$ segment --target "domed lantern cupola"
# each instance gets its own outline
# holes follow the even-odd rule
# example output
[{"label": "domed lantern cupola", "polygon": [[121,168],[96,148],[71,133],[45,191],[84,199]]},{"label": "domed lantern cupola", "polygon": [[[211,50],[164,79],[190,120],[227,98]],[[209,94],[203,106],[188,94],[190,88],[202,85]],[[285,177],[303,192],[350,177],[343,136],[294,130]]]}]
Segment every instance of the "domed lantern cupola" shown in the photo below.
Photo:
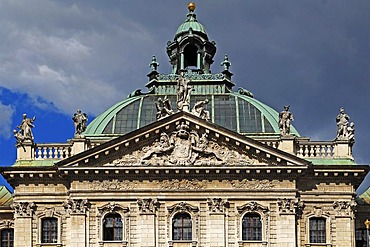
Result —
[{"label": "domed lantern cupola", "polygon": [[197,72],[201,74],[211,74],[210,66],[213,62],[213,58],[216,51],[215,41],[209,41],[207,33],[203,25],[198,22],[194,11],[196,7],[194,3],[188,3],[188,10],[187,19],[178,28],[173,42],[169,41],[167,44],[167,53],[170,59],[170,63],[172,64],[172,74],[180,74],[181,71],[188,71]]}]

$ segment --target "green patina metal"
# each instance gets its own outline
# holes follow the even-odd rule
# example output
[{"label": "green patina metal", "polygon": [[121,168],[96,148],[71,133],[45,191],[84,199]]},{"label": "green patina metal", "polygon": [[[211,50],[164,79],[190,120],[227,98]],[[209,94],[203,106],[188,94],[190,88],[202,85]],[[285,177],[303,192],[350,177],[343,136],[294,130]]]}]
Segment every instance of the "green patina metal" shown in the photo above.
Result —
[{"label": "green patina metal", "polygon": [[12,195],[8,189],[4,186],[0,186],[0,206],[9,206],[13,201],[13,199]]},{"label": "green patina metal", "polygon": [[52,166],[57,162],[61,160],[59,159],[44,159],[42,160],[18,160],[11,166],[16,167],[45,167]]},{"label": "green patina metal", "polygon": [[357,165],[353,160],[349,159],[344,159],[331,157],[329,158],[324,159],[326,158],[321,159],[317,158],[304,158],[308,161],[312,162],[313,165],[328,165],[326,166],[335,165]]},{"label": "green patina metal", "polygon": [[188,15],[187,13],[187,18],[184,23],[181,24],[178,28],[176,32],[175,37],[181,36],[181,35],[185,33],[187,34],[190,32],[197,32],[205,35],[206,37],[207,35],[207,33],[203,25],[198,22],[196,18],[196,14],[192,11],[189,11]]}]

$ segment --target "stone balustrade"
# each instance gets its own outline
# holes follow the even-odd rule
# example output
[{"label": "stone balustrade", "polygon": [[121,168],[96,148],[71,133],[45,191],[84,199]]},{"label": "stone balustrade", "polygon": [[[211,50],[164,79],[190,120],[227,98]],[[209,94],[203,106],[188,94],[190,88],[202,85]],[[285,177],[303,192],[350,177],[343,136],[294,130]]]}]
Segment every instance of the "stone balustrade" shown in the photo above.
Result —
[{"label": "stone balustrade", "polygon": [[333,141],[305,141],[301,142],[298,142],[297,145],[297,153],[296,153],[298,157],[307,158],[333,158],[335,155],[335,151],[336,143]]},{"label": "stone balustrade", "polygon": [[35,159],[64,159],[72,156],[71,149],[71,145],[67,143],[52,143],[50,144],[39,144],[35,145],[34,149],[34,155]]},{"label": "stone balustrade", "polygon": [[[353,159],[352,154],[352,149],[349,141],[312,141],[307,138],[295,137],[277,137],[275,138],[257,138],[255,139],[271,147],[279,149],[286,152],[291,153],[305,159],[313,159],[338,158]],[[65,159],[79,153],[98,146],[108,140],[91,140],[83,138],[78,139],[72,139],[67,143],[36,144],[28,143],[24,143],[24,145],[17,148],[17,160],[44,160],[49,159],[60,160]]]}]

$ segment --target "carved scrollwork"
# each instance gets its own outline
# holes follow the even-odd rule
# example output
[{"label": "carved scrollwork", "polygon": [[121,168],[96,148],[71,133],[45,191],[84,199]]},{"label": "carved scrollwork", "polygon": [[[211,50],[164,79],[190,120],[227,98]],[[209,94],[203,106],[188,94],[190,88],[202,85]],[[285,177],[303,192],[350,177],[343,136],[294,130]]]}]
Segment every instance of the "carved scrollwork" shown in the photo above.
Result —
[{"label": "carved scrollwork", "polygon": [[126,207],[124,207],[119,204],[115,203],[112,203],[110,202],[100,207],[98,207],[98,211],[100,215],[104,214],[105,213],[111,213],[120,211],[124,212],[128,212],[130,210]]},{"label": "carved scrollwork", "polygon": [[125,180],[123,181],[119,181],[118,179],[114,179],[112,180],[94,181],[94,182],[90,184],[90,189],[107,190],[122,190],[133,189],[137,187],[137,182],[133,181],[129,181]]},{"label": "carved scrollwork", "polygon": [[167,207],[167,211],[168,209],[169,213],[176,212],[191,212],[195,213],[199,211],[199,208],[190,204],[189,204],[185,202],[181,202],[176,204],[175,204],[171,206]]},{"label": "carved scrollwork", "polygon": [[171,180],[165,180],[161,182],[158,182],[159,186],[161,189],[170,190],[199,190],[205,188],[209,182],[205,180],[204,181],[200,181],[196,179],[189,180],[185,179],[177,180],[179,179],[175,179]]},{"label": "carved scrollwork", "polygon": [[279,182],[272,180],[266,180],[268,179],[261,180],[251,179],[253,180],[244,179],[240,181],[238,180],[234,180],[230,182],[232,187],[234,188],[243,189],[259,189],[259,190],[263,189],[267,189],[274,188],[277,184]]},{"label": "carved scrollwork", "polygon": [[141,214],[154,214],[158,208],[159,207],[159,203],[157,199],[153,199],[149,198],[150,199],[137,199],[138,207],[139,205],[139,210]]},{"label": "carved scrollwork", "polygon": [[71,214],[72,213],[85,214],[89,206],[89,204],[88,200],[80,199],[68,199],[63,205],[67,213]]},{"label": "carved scrollwork", "polygon": [[14,220],[1,220],[0,223],[0,229],[9,228],[14,228]]},{"label": "carved scrollwork", "polygon": [[210,212],[220,213],[224,213],[226,210],[227,207],[228,209],[230,205],[227,199],[217,198],[210,199],[210,197],[207,201],[208,207]]},{"label": "carved scrollwork", "polygon": [[269,211],[268,207],[266,207],[256,202],[250,202],[238,207],[237,208],[237,209],[240,214],[244,212],[260,212],[265,213],[269,212]]},{"label": "carved scrollwork", "polygon": [[176,126],[176,130],[168,134],[164,132],[161,133],[159,139],[149,146],[145,146],[140,150],[133,151],[132,153],[126,154],[121,158],[114,161],[108,165],[121,166],[140,166],[144,165],[157,166],[219,166],[227,164],[229,166],[251,165],[257,162],[255,158],[251,158],[246,152],[242,153],[229,147],[226,145],[220,145],[217,140],[211,140],[206,132],[202,133],[194,130],[190,130],[189,125],[185,122],[181,122]]},{"label": "carved scrollwork", "polygon": [[335,201],[333,204],[334,211],[335,211],[337,215],[342,216],[351,216],[351,218],[356,210],[357,203],[353,200],[350,201]]},{"label": "carved scrollwork", "polygon": [[295,213],[295,209],[297,205],[298,201],[296,198],[284,198],[282,199],[278,198],[277,203],[279,209],[279,213]]},{"label": "carved scrollwork", "polygon": [[36,209],[36,205],[32,202],[33,203],[25,202],[13,202],[11,206],[12,209],[15,210],[15,215],[18,217],[28,217],[32,216],[32,214]]}]

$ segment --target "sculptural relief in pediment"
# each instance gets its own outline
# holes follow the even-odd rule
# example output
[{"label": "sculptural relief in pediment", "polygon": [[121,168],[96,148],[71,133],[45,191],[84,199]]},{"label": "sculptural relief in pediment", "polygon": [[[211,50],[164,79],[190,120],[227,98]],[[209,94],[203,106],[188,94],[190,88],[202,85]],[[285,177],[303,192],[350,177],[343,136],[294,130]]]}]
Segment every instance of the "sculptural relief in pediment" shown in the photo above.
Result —
[{"label": "sculptural relief in pediment", "polygon": [[220,144],[214,139],[210,139],[206,131],[202,132],[200,131],[190,130],[189,125],[184,122],[182,122],[177,125],[176,130],[168,134],[165,132],[160,133],[160,137],[151,145],[145,146],[140,149],[124,155],[120,158],[107,165],[122,166],[207,166],[222,166],[220,165],[236,166],[251,165],[257,163],[257,159],[250,157],[246,151],[237,150],[231,146]]}]

